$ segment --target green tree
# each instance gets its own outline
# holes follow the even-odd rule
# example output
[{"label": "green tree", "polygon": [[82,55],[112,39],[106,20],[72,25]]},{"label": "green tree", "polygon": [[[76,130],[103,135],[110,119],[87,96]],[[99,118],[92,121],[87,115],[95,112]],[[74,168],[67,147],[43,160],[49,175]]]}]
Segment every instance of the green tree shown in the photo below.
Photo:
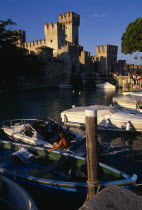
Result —
[{"label": "green tree", "polygon": [[138,52],[142,52],[142,18],[138,18],[133,22],[132,22],[127,26],[126,30],[123,34],[121,38],[122,42],[121,43],[121,52],[125,54],[131,54],[138,51]]},{"label": "green tree", "polygon": [[5,48],[15,46],[16,43],[19,37],[19,34],[18,33],[13,31],[9,28],[7,27],[10,27],[12,25],[17,25],[10,19],[9,19],[5,21],[0,20],[0,48],[4,47]]}]

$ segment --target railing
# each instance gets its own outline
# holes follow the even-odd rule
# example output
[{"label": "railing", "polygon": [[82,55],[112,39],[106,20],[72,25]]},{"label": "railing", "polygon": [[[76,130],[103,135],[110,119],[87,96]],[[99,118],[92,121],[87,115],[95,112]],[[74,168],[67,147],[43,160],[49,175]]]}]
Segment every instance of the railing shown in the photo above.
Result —
[{"label": "railing", "polygon": [[18,125],[23,125],[24,124],[25,125],[31,122],[32,121],[38,120],[36,119],[15,119],[11,120],[3,121],[2,124],[4,128],[12,127],[16,127]]}]

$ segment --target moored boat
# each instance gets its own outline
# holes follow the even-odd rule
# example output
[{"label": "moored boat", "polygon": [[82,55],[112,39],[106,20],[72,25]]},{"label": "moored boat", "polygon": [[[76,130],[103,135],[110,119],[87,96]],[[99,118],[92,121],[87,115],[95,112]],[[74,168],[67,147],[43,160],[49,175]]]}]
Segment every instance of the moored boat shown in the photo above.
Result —
[{"label": "moored boat", "polygon": [[77,146],[78,151],[81,155],[82,148],[80,152],[77,145],[83,143],[84,144],[85,143],[84,138],[85,137],[83,134],[79,134],[68,129],[62,128],[64,127],[58,124],[54,121],[48,118],[45,119],[47,120],[27,119],[19,119],[4,121],[3,124],[3,129],[4,133],[8,135],[9,138],[15,141],[16,141],[27,144],[47,148],[45,149],[50,149],[54,147],[53,144],[56,141],[58,141],[60,132],[64,131],[70,139],[71,143],[71,148],[70,146],[67,150],[71,152],[72,148],[76,147]]},{"label": "moored boat", "polygon": [[16,183],[10,179],[2,175],[0,175],[0,205],[1,209],[14,209],[12,210],[16,209],[33,210],[37,210],[37,209],[36,205],[34,201],[28,193],[20,186]]},{"label": "moored boat", "polygon": [[93,109],[97,110],[97,120],[98,130],[109,131],[115,131],[134,132],[142,132],[142,115],[131,110],[127,110],[120,107],[114,106],[112,106],[92,105],[94,106],[78,107],[73,107],[70,109],[66,110],[61,113],[62,123],[63,121],[65,125],[67,125],[71,127],[78,127],[84,129],[85,125],[85,110],[89,108],[89,109]]},{"label": "moored boat", "polygon": [[[88,190],[87,178],[86,163],[86,159],[82,157],[75,156],[69,155],[71,154],[65,155],[59,154],[55,156],[56,151],[49,153],[46,151],[44,151],[40,148],[35,148],[31,147],[26,148],[22,148],[10,143],[5,141],[6,142],[0,142],[0,173],[1,173],[12,179],[14,178],[19,184],[27,185],[33,189],[37,190],[42,189],[54,192],[78,195],[85,195]],[[130,188],[134,185],[137,179],[137,175],[129,175],[115,168],[103,163],[99,163],[102,171],[99,185],[100,184],[102,187],[114,184]]]},{"label": "moored boat", "polygon": [[2,122],[3,127],[2,128],[5,134],[6,134],[13,140],[14,140],[26,143],[33,145],[48,147],[48,148],[52,147],[52,141],[57,139],[57,136],[60,131],[60,128],[57,123],[49,118],[46,118],[46,120],[30,119],[17,119],[9,120]]},{"label": "moored boat", "polygon": [[96,87],[100,89],[116,89],[116,86],[111,84],[112,83],[106,82],[102,83],[96,84]]},{"label": "moored boat", "polygon": [[69,89],[67,88],[72,88],[71,84],[68,82],[62,82],[59,84],[59,88],[62,88],[67,89],[65,88]]},{"label": "moored boat", "polygon": [[113,98],[113,103],[116,105],[118,105],[125,108],[134,109],[139,110],[137,111],[142,112],[142,94],[140,93],[133,92],[131,93],[122,93],[121,95],[114,97]]},{"label": "moored boat", "polygon": [[122,94],[125,95],[129,95],[132,94],[130,95],[142,96],[142,91],[123,91]]}]

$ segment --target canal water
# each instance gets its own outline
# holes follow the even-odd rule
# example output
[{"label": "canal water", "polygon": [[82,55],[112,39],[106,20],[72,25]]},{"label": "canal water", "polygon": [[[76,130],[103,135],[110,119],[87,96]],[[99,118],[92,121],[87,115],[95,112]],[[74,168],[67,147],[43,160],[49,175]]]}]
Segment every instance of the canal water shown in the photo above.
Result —
[{"label": "canal water", "polygon": [[[61,119],[60,116],[61,112],[72,107],[73,105],[78,106],[87,106],[97,104],[104,105],[108,105],[112,104],[112,100],[113,96],[119,95],[123,90],[115,90],[107,91],[92,89],[77,90],[73,91],[69,89],[36,89],[34,90],[30,90],[11,92],[5,92],[0,95],[0,123],[2,128],[2,121],[14,119],[28,118],[40,118],[48,116],[55,120],[59,123],[61,123]],[[136,173],[138,176],[138,183],[142,182],[142,134],[129,134],[117,132],[110,132],[106,133],[104,132],[99,134],[99,141],[102,143],[109,144],[110,146],[109,154],[104,155],[108,164],[112,165],[119,169],[132,175],[132,174]],[[85,202],[83,197],[82,200],[72,198],[66,199],[57,197],[53,199],[53,195],[35,195],[34,192],[31,192],[37,204],[39,209],[55,209],[57,204],[59,209],[76,209]],[[2,130],[0,132],[0,139],[7,139]],[[142,192],[141,187],[137,187],[136,191],[137,190]]]}]

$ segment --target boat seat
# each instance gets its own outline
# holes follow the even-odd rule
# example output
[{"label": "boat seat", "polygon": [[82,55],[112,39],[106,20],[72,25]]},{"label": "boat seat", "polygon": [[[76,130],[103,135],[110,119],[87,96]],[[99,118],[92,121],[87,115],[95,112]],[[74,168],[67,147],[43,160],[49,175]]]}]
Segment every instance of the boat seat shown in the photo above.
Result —
[{"label": "boat seat", "polygon": [[57,161],[55,161],[55,162],[50,164],[46,167],[41,170],[35,174],[33,175],[36,177],[40,177],[38,178],[42,177],[49,172],[53,171],[55,169],[64,162],[65,162],[65,159],[61,159]]}]

